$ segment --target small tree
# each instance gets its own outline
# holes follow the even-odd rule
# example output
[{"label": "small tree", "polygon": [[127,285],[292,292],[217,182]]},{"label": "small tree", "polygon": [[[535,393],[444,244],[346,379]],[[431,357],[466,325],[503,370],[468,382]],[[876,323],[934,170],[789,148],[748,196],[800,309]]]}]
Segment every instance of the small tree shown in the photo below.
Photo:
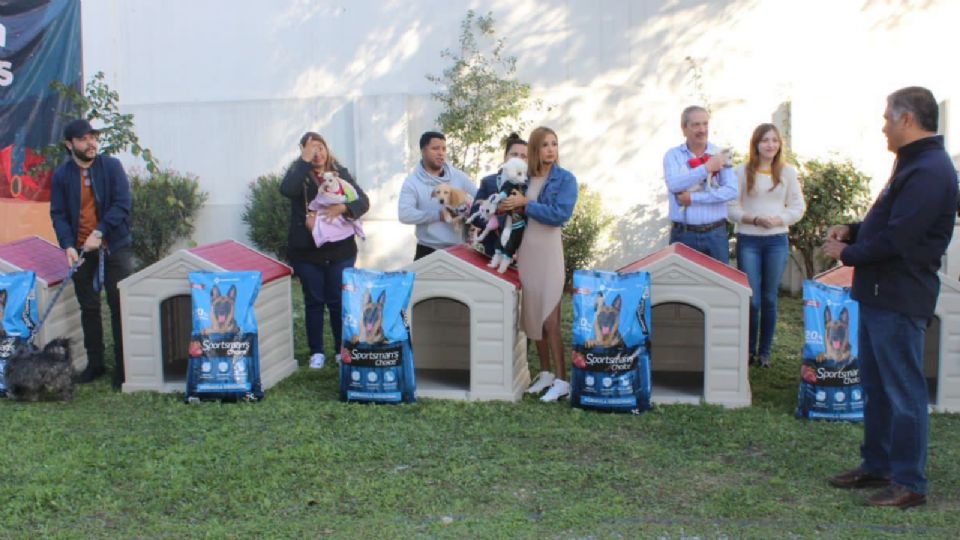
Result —
[{"label": "small tree", "polygon": [[269,174],[260,177],[254,182],[250,184],[250,190],[247,195],[242,219],[249,229],[249,238],[258,249],[266,253],[273,254],[280,260],[286,260],[288,229],[290,210],[290,201],[280,193],[281,176],[277,174]]},{"label": "small tree", "polygon": [[[83,92],[55,80],[50,86],[65,97],[69,104],[64,115],[70,118],[85,118],[90,121],[99,120],[103,125],[99,139],[99,151],[109,156],[129,150],[131,154],[142,159],[148,171],[154,174],[160,173],[159,165],[150,150],[141,146],[134,130],[133,115],[119,113],[119,94],[108,87],[104,80],[105,76],[103,72],[97,72],[87,84]],[[51,168],[57,163],[64,151],[62,143],[56,142],[40,150],[45,159],[44,168]]]},{"label": "small tree", "polygon": [[857,169],[848,161],[843,162],[810,160],[801,165],[802,190],[806,205],[806,212],[801,221],[790,227],[789,236],[790,243],[802,254],[805,276],[810,279],[816,274],[818,267],[815,254],[825,240],[827,231],[831,225],[854,222],[862,217],[869,204],[869,177]]},{"label": "small tree", "polygon": [[130,180],[133,197],[133,206],[130,218],[132,231],[134,238],[133,249],[140,268],[147,266],[166,256],[177,241],[188,237],[194,232],[194,221],[200,209],[207,199],[208,194],[200,190],[197,178],[191,175],[184,175],[174,171],[166,170],[145,178],[138,175],[131,176]]},{"label": "small tree", "polygon": [[518,119],[529,103],[530,85],[515,80],[516,57],[503,55],[504,39],[496,37],[492,15],[480,16],[470,9],[462,22],[458,51],[445,49],[440,56],[453,61],[452,65],[443,71],[442,76],[427,75],[427,79],[440,87],[431,96],[442,104],[443,110],[437,118],[437,123],[448,138],[450,162],[473,178],[479,174],[481,166],[492,160],[490,156],[499,154],[500,138],[510,131],[520,131],[525,127]]},{"label": "small tree", "polygon": [[566,279],[565,283],[569,285],[572,281],[573,271],[579,269],[586,269],[596,261],[596,250],[598,242],[615,219],[603,208],[603,200],[599,193],[592,191],[581,183],[578,187],[578,200],[572,217],[562,230],[562,236]]}]

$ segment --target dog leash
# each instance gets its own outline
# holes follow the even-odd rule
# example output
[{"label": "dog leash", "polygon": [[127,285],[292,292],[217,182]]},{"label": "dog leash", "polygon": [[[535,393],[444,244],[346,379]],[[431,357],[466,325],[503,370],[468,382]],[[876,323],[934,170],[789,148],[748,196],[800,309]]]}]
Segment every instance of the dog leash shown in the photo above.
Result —
[{"label": "dog leash", "polygon": [[[27,341],[32,343],[46,321],[56,303],[80,265],[84,260],[85,256],[85,252],[81,250],[77,260],[70,268],[66,276],[63,280],[51,299],[48,303],[37,325],[33,327]],[[100,258],[102,262],[103,257]]]}]

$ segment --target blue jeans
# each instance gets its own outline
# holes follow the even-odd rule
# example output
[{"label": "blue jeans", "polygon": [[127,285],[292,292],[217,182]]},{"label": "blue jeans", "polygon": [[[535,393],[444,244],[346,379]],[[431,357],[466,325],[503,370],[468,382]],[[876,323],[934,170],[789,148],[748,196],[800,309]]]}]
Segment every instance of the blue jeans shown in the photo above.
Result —
[{"label": "blue jeans", "polygon": [[861,382],[865,396],[864,419],[864,440],[861,446],[862,468],[874,475],[889,476],[894,483],[919,493],[927,493],[927,481],[925,474],[928,432],[928,392],[923,370],[923,348],[927,319],[869,306],[860,303],[859,358]]},{"label": "blue jeans", "polygon": [[786,234],[781,234],[766,236],[738,234],[736,249],[738,268],[746,274],[752,291],[749,320],[749,350],[751,355],[770,356],[776,325],[779,286],[788,261],[789,253],[789,242]]},{"label": "blue jeans", "polygon": [[342,339],[342,273],[347,268],[354,267],[356,256],[347,259],[336,261],[329,261],[321,265],[302,261],[292,262],[294,272],[300,279],[304,300],[306,333],[311,354],[324,353],[324,340],[323,327],[325,306],[330,316],[330,324],[334,341],[334,354],[339,353]]},{"label": "blue jeans", "polygon": [[729,243],[726,227],[718,227],[710,231],[704,232],[699,232],[685,231],[675,226],[671,226],[669,244],[682,243],[695,250],[711,257],[725,264],[729,264]]}]

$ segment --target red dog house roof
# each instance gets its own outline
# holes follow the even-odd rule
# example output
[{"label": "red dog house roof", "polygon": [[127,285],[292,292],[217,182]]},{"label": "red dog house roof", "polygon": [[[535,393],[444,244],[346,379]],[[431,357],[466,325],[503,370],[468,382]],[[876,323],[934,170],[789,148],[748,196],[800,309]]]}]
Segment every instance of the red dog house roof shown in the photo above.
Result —
[{"label": "red dog house roof", "polygon": [[0,259],[25,271],[33,271],[39,279],[45,282],[48,287],[52,287],[62,282],[67,276],[69,269],[64,251],[39,236],[25,238],[0,246]]},{"label": "red dog house roof", "polygon": [[819,274],[814,277],[815,281],[828,285],[840,287],[851,287],[854,271],[853,267],[847,266],[839,266]]},{"label": "red dog house roof", "polygon": [[206,260],[228,271],[259,271],[262,275],[262,283],[266,284],[272,281],[292,274],[291,268],[286,265],[234,240],[226,240],[186,250],[190,253]]},{"label": "red dog house roof", "polygon": [[623,273],[643,270],[651,264],[671,256],[677,256],[688,260],[744,287],[751,288],[746,274],[730,266],[720,262],[681,243],[675,243],[624,267],[620,268],[617,272]]},{"label": "red dog house roof", "polygon": [[502,274],[487,266],[490,260],[489,258],[475,250],[461,244],[445,249],[447,253],[472,265],[498,278],[506,281],[512,284],[516,289],[520,289],[521,285],[518,271],[513,267],[508,268],[507,271]]}]

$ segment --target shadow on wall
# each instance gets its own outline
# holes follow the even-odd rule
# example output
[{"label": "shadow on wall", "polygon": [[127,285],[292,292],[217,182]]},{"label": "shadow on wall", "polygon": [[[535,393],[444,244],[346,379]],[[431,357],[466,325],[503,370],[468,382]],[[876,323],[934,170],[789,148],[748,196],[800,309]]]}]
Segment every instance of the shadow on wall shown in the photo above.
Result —
[{"label": "shadow on wall", "polygon": [[663,214],[666,208],[666,201],[665,194],[661,194],[652,202],[642,202],[630,208],[628,212],[614,225],[610,235],[615,240],[600,255],[601,267],[613,270],[640,259],[666,246],[669,238],[668,220]]},{"label": "shadow on wall", "polygon": [[862,5],[861,10],[864,14],[873,16],[874,20],[871,26],[874,30],[881,29],[888,31],[893,30],[906,23],[910,15],[922,12],[934,6],[938,2],[934,0],[902,0],[898,2],[891,2],[887,0],[865,0]]}]

